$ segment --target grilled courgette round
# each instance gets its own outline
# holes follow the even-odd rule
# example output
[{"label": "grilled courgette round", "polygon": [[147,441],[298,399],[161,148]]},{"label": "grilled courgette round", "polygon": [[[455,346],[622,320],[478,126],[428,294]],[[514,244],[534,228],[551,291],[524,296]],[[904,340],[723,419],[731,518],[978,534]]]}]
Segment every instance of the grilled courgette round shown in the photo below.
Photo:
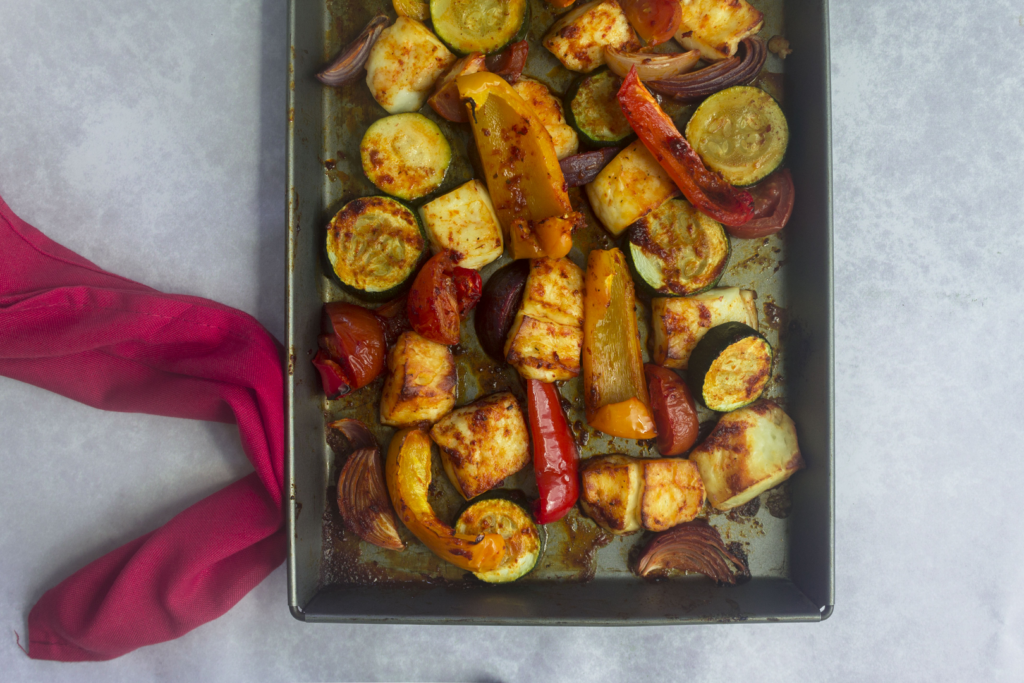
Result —
[{"label": "grilled courgette round", "polygon": [[618,146],[626,144],[635,135],[623,113],[617,99],[617,93],[622,81],[618,76],[606,69],[579,78],[567,94],[565,108],[568,122],[586,143],[592,146]]},{"label": "grilled courgette round", "polygon": [[763,392],[771,376],[773,357],[772,347],[760,333],[749,326],[739,322],[730,322],[711,328],[696,345],[690,357],[687,372],[688,385],[692,393],[709,409],[721,412],[727,412],[741,408],[756,401]]},{"label": "grilled courgette round", "polygon": [[774,99],[761,89],[750,86],[736,86],[721,91],[707,98],[697,109],[686,126],[685,137],[707,166],[720,173],[728,183],[739,186],[751,185],[766,177],[781,165],[788,143],[788,125],[782,110]]},{"label": "grilled courgette round", "polygon": [[697,210],[684,198],[673,198],[666,201],[653,211],[630,225],[625,232],[627,247],[624,251],[634,273],[648,293],[663,296],[682,296],[695,294],[715,286],[725,271],[731,251],[731,245],[728,235],[720,224]]},{"label": "grilled courgette round", "polygon": [[401,202],[390,197],[374,196],[354,200],[346,204],[332,219],[327,231],[326,250],[333,272],[342,286],[357,296],[370,301],[384,301],[397,295],[411,284],[414,275],[427,252],[427,241],[417,213]]},{"label": "grilled courgette round", "polygon": [[473,52],[490,53],[498,52],[511,43],[524,39],[529,26],[530,4],[528,0],[430,0],[430,15],[435,33],[452,51],[463,56]]},{"label": "grilled courgette round", "polygon": [[417,113],[403,113],[385,117],[376,121],[367,129],[360,144],[360,153],[363,170],[372,183],[387,194],[409,201],[424,197],[439,187],[444,179],[452,159],[452,148],[438,126],[424,115]]},{"label": "grilled courgette round", "polygon": [[456,533],[463,534],[499,533],[506,541],[506,555],[500,567],[490,571],[473,573],[478,578],[489,583],[507,583],[522,577],[534,568],[542,552],[542,540],[537,527],[526,510],[516,503],[502,497],[494,497],[472,503],[461,513],[455,524]]}]

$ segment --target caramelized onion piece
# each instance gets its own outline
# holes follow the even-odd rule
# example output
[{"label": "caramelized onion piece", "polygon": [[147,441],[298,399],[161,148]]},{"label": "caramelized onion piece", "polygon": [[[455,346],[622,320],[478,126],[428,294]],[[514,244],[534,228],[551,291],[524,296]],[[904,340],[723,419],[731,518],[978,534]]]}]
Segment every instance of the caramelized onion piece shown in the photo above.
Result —
[{"label": "caramelized onion piece", "polygon": [[[720,583],[736,584],[738,576],[750,576],[744,561],[727,550],[718,531],[703,520],[695,520],[675,527],[654,537],[641,554],[636,567],[636,573],[643,578],[663,573],[671,569],[701,573]],[[727,560],[737,567],[738,572],[734,573]]]},{"label": "caramelized onion piece", "polygon": [[751,36],[742,41],[737,56],[728,58],[696,71],[668,78],[650,80],[645,82],[650,89],[669,96],[678,101],[687,102],[697,101],[728,87],[750,83],[758,76],[766,60],[767,48],[763,40]]},{"label": "caramelized onion piece", "polygon": [[486,69],[500,76],[512,85],[518,81],[527,62],[529,49],[527,41],[523,40],[512,44],[500,52],[486,56]]},{"label": "caramelized onion piece", "polygon": [[561,160],[560,164],[567,187],[578,187],[593,181],[604,167],[620,152],[621,148],[608,147],[599,150],[572,155]]},{"label": "caramelized onion piece", "polygon": [[317,78],[325,84],[334,87],[340,86],[358,77],[369,55],[371,48],[376,41],[380,33],[390,20],[383,14],[375,15],[355,40],[341,52],[337,58],[325,69],[317,74]]},{"label": "caramelized onion piece", "polygon": [[377,442],[367,427],[357,420],[345,419],[328,424],[328,443],[340,456],[343,451],[352,451],[340,473],[337,488],[337,503],[346,528],[365,541],[386,549],[402,550],[406,547],[397,532],[397,521],[385,483],[382,456]]},{"label": "caramelized onion piece", "polygon": [[700,50],[692,50],[687,52],[670,54],[661,54],[634,52],[626,52],[614,47],[606,46],[604,50],[607,63],[610,70],[621,78],[625,78],[629,71],[631,66],[636,66],[639,78],[643,81],[662,79],[676,76],[690,71],[700,59]]}]

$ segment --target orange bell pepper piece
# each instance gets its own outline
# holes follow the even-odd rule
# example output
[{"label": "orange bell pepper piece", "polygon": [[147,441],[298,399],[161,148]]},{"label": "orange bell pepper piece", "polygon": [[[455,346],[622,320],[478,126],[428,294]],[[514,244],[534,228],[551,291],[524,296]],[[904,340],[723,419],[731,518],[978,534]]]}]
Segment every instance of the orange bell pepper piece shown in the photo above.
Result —
[{"label": "orange bell pepper piece", "polygon": [[466,571],[485,572],[497,568],[505,558],[505,540],[499,534],[489,533],[477,536],[458,534],[437,517],[429,502],[427,494],[431,479],[431,439],[420,429],[406,429],[395,434],[390,444],[385,467],[386,482],[391,500],[398,516],[408,529],[433,552],[443,559]]},{"label": "orange bell pepper piece", "polygon": [[612,436],[636,439],[649,439],[657,435],[644,372],[635,308],[635,293],[632,280],[622,252],[618,249],[590,251],[585,279],[584,308],[584,344],[582,357],[586,419],[592,427]]}]

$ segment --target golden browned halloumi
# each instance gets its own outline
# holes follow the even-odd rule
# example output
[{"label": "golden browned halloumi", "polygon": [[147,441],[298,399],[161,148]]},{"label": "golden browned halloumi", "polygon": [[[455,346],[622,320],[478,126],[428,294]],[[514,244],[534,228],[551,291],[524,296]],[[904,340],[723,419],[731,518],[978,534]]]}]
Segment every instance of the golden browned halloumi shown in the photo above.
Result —
[{"label": "golden browned halloumi", "polygon": [[527,429],[521,409],[515,398],[509,391],[488,396],[451,412],[435,424],[429,434],[440,448],[443,466],[449,478],[459,492],[468,500],[497,486],[507,477],[519,471],[531,462]]},{"label": "golden browned halloumi", "polygon": [[513,86],[519,95],[531,106],[541,122],[552,138],[557,158],[560,160],[577,153],[579,146],[578,133],[567,123],[560,100],[551,93],[547,86],[540,82],[529,78],[521,78]]},{"label": "golden browned halloumi", "polygon": [[643,473],[643,489],[640,509],[641,521],[644,528],[654,532],[663,531],[679,524],[693,520],[700,513],[705,501],[705,489],[699,472],[695,464],[689,460],[678,458],[665,458],[642,461]]},{"label": "golden browned halloumi", "polygon": [[604,47],[609,46],[628,51],[639,49],[640,44],[623,11],[615,0],[596,0],[573,9],[556,22],[542,40],[543,44],[568,70],[586,73],[594,70],[606,63]]},{"label": "golden browned halloumi", "polygon": [[404,427],[435,422],[455,406],[457,383],[456,367],[453,355],[447,346],[429,340],[412,331],[406,331],[398,339],[388,355],[387,364],[388,373],[383,386],[380,409],[380,419],[382,424],[398,427]]},{"label": "golden browned halloumi", "polygon": [[366,62],[366,83],[374,99],[390,114],[416,111],[422,107],[431,93],[436,82],[457,59],[438,38],[425,26],[414,19],[399,16],[393,25],[383,30],[371,50]]},{"label": "golden browned halloumi", "polygon": [[741,322],[756,330],[758,326],[755,292],[732,287],[712,289],[700,294],[685,297],[653,298],[651,307],[653,359],[655,363],[668,367],[686,369],[693,349],[704,335],[713,327],[729,322]]},{"label": "golden browned halloumi", "polygon": [[422,206],[420,212],[434,253],[447,249],[452,256],[455,265],[478,270],[501,256],[504,244],[501,227],[485,185],[480,180],[474,179]]},{"label": "golden browned halloumi", "polygon": [[615,534],[628,534],[641,529],[641,523],[639,510],[643,485],[643,474],[640,460],[622,455],[609,455],[587,460],[581,467],[581,480],[580,503],[584,512],[602,527]]},{"label": "golden browned halloumi", "polygon": [[604,227],[613,235],[619,235],[630,225],[662,204],[668,199],[680,194],[678,187],[640,140],[636,140],[620,152],[605,166],[594,180],[584,187],[594,213]]},{"label": "golden browned halloumi", "polygon": [[760,31],[763,25],[763,14],[744,0],[678,0],[682,10],[682,22],[675,38],[687,50],[698,49],[704,61],[716,61],[735,55],[740,41]]},{"label": "golden browned halloumi", "polygon": [[569,259],[538,258],[530,260],[530,268],[523,296],[522,309],[525,314],[532,317],[574,327],[583,327],[583,271]]}]

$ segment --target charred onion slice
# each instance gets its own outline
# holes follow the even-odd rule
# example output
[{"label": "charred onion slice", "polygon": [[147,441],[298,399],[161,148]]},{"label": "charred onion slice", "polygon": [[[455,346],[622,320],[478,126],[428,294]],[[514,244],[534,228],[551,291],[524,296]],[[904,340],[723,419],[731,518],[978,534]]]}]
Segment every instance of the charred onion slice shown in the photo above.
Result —
[{"label": "charred onion slice", "polygon": [[604,167],[620,152],[621,148],[610,147],[597,150],[573,155],[559,161],[561,166],[567,187],[580,187],[593,181]]},{"label": "charred onion slice", "polygon": [[[642,552],[636,566],[636,573],[643,578],[665,573],[668,569],[701,573],[720,583],[735,584],[739,576],[749,576],[749,572],[743,560],[730,552],[725,546],[718,531],[702,519],[681,524],[655,536]],[[726,560],[734,564],[738,571],[733,571]]]},{"label": "charred onion slice", "polygon": [[[386,549],[402,550],[406,547],[397,533],[397,519],[393,510],[384,477],[382,456],[377,442],[366,426],[357,420],[344,419],[328,424],[328,438],[330,445],[338,451],[352,450],[339,476],[337,487],[337,503],[346,528],[365,541]],[[339,433],[345,440],[338,438]]]},{"label": "charred onion slice", "polygon": [[621,78],[625,78],[631,67],[636,65],[639,78],[645,82],[654,80],[671,78],[690,71],[700,59],[700,50],[692,50],[687,52],[670,54],[663,54],[628,52],[607,45],[604,49],[607,63],[610,70]]},{"label": "charred onion slice", "polygon": [[697,101],[728,87],[751,83],[759,74],[765,62],[767,51],[766,44],[760,38],[753,37],[742,40],[738,56],[725,59],[702,69],[673,77],[645,81],[646,85],[653,90],[683,102],[692,102]]},{"label": "charred onion slice", "polygon": [[340,53],[338,57],[323,71],[317,74],[317,78],[326,85],[334,87],[340,86],[356,78],[362,70],[372,48],[380,33],[387,26],[389,19],[385,14],[378,14],[372,18],[364,29],[354,41]]}]

